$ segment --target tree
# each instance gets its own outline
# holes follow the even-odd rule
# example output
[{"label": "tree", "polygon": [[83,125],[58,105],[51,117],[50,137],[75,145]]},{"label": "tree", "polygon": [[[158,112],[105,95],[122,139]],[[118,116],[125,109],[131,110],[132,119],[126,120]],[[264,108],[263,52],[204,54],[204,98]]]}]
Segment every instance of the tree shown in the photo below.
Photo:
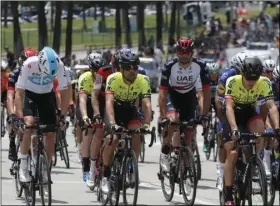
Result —
[{"label": "tree", "polygon": [[169,44],[171,43],[170,40],[174,38],[175,31],[176,15],[176,2],[172,2],[172,6],[171,17],[169,29]]},{"label": "tree", "polygon": [[128,47],[130,48],[132,47],[131,34],[130,20],[129,17],[129,2],[125,2],[124,4],[123,2],[123,17],[125,32],[125,41]]},{"label": "tree", "polygon": [[122,33],[121,24],[120,9],[120,4],[117,2],[115,6],[116,6],[116,10],[115,23],[115,43],[117,48],[120,48],[122,44]]},{"label": "tree", "polygon": [[68,6],[67,22],[66,35],[66,42],[65,57],[69,59],[70,59],[72,50],[72,35],[73,19],[73,1],[69,1],[67,2]]},{"label": "tree", "polygon": [[176,27],[177,33],[176,31],[177,35],[177,39],[181,38],[180,37],[180,28],[181,30],[180,25],[180,16],[181,18],[180,13],[181,3],[180,2],[176,2],[177,4],[178,9],[177,10],[177,21],[176,25],[177,29]]},{"label": "tree", "polygon": [[[56,1],[55,3],[56,9],[55,18],[55,22],[53,36],[53,48],[56,52],[58,55],[60,51],[61,30],[61,23],[62,7],[62,2],[60,1]],[[54,3],[53,1],[52,3]]]},{"label": "tree", "polygon": [[18,1],[11,1],[11,6],[13,17],[14,37],[13,36],[14,44],[14,50],[15,58],[18,58],[23,50],[24,50],[23,42],[22,37],[19,21],[18,6]]},{"label": "tree", "polygon": [[8,26],[7,22],[8,8],[8,3],[10,2],[5,1],[1,2],[1,3],[3,7],[1,7],[5,10],[3,12],[4,14],[4,28],[7,28]]},{"label": "tree", "polygon": [[163,3],[159,1],[160,2],[156,2],[156,12],[157,10],[156,17],[156,35],[157,47],[161,47],[162,45],[162,34],[163,18],[162,5]]},{"label": "tree", "polygon": [[86,16],[85,9],[86,11],[86,3],[84,2],[82,3],[83,11],[82,9],[83,15],[82,13],[83,17],[83,31],[87,31]]},{"label": "tree", "polygon": [[143,2],[139,1],[138,3],[137,12],[137,26],[139,34],[138,37],[138,43],[139,49],[143,46],[145,46],[146,45],[146,41],[144,25],[144,20],[145,20],[144,16],[144,12],[145,6]]},{"label": "tree", "polygon": [[44,47],[48,45],[47,24],[45,14],[45,8],[44,10],[45,2],[43,1],[39,1],[38,4],[38,21],[39,39],[39,46],[38,50],[40,51]]}]

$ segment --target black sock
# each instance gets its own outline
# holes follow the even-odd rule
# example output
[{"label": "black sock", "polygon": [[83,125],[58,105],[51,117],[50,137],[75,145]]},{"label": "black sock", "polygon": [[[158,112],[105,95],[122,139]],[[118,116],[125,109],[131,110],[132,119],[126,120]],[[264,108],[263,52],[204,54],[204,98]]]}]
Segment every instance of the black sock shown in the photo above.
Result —
[{"label": "black sock", "polygon": [[225,187],[226,191],[226,200],[229,201],[233,201],[232,192],[232,186],[227,186]]},{"label": "black sock", "polygon": [[88,157],[84,157],[82,158],[83,172],[89,172],[90,170],[90,158]]}]

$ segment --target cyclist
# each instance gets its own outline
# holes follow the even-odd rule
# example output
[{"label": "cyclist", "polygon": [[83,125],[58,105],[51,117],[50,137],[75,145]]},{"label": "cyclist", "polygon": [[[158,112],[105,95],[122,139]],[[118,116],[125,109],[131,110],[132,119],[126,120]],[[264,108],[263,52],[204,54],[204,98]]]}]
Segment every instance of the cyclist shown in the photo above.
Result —
[{"label": "cyclist", "polygon": [[[37,55],[37,51],[35,49],[31,48],[26,48],[21,54],[18,60],[18,63],[19,67],[18,67],[9,74],[8,84],[7,101],[8,120],[9,122],[13,122],[16,120],[14,99],[15,97],[15,85],[17,81],[21,71],[21,68],[26,60],[27,59],[32,56],[36,56]],[[15,161],[16,155],[15,137],[10,133],[9,137],[10,141],[9,150],[9,156],[8,156],[11,161]]]},{"label": "cyclist", "polygon": [[[253,55],[250,53],[244,52],[240,52],[233,56],[231,60],[231,64],[229,68],[225,68],[221,74],[219,78],[218,85],[218,87],[216,95],[216,100],[217,116],[222,125],[226,118],[226,117],[223,111],[223,104],[225,100],[224,98],[225,92],[225,87],[227,79],[230,77],[240,74],[240,70],[243,63],[246,57],[249,57]],[[220,147],[219,152],[219,156],[217,164],[217,168],[218,180],[217,188],[221,191],[222,191],[222,186],[224,170],[224,165],[226,158],[226,153],[224,148],[222,142],[219,143],[221,144],[217,146]],[[228,135],[225,130],[223,130],[222,134],[222,138],[223,137]]]},{"label": "cyclist", "polygon": [[[7,95],[7,89],[8,79],[9,73],[7,72],[8,62],[2,59],[1,64],[1,104],[6,105]],[[5,128],[2,128],[2,126],[1,126],[1,137],[4,137],[5,135]],[[5,119],[1,124],[2,125],[2,123],[4,126],[5,122],[4,124]],[[4,108],[0,108],[4,110],[0,112],[3,112],[5,111]],[[2,107],[2,105],[0,106]]]},{"label": "cyclist", "polygon": [[90,168],[90,148],[92,140],[93,130],[91,126],[93,121],[94,114],[93,109],[91,102],[91,94],[94,87],[94,83],[96,79],[96,72],[99,67],[105,65],[105,60],[98,55],[90,54],[88,57],[88,63],[90,70],[82,74],[79,78],[78,84],[78,88],[79,94],[78,93],[77,112],[77,120],[78,118],[80,128],[85,131],[88,127],[88,131],[82,134],[82,148],[81,152],[82,156],[83,176],[83,180],[85,183],[88,179]]},{"label": "cyclist", "polygon": [[[29,126],[34,125],[34,116],[39,116],[40,123],[44,125],[48,125],[43,131],[45,137],[44,140],[46,150],[49,162],[51,162],[54,151],[54,143],[56,119],[54,96],[52,91],[53,87],[53,81],[56,76],[59,76],[59,87],[61,91],[62,100],[62,104],[60,120],[61,125],[64,125],[66,115],[68,106],[68,100],[67,81],[64,69],[64,66],[53,49],[49,47],[45,47],[39,52],[38,56],[33,56],[27,59],[23,64],[16,86],[15,102],[16,110],[16,114],[18,118],[18,127],[23,129],[25,125]],[[21,156],[19,175],[21,182],[27,182],[31,181],[28,169],[28,153],[30,146],[31,129],[24,129],[23,139],[20,146]],[[46,180],[47,173],[43,172],[43,179]],[[38,110],[34,110],[36,106]],[[48,167],[44,169],[47,171]]]},{"label": "cyclist", "polygon": [[[142,126],[137,117],[136,100],[141,96],[144,106],[144,122],[142,129],[146,131],[150,126],[151,116],[151,91],[149,77],[137,73],[140,61],[138,55],[131,52],[126,49],[119,52],[118,66],[120,67],[120,71],[110,75],[106,82],[106,113],[111,130],[115,131],[122,127],[130,129],[136,129]],[[109,191],[108,179],[110,176],[110,167],[113,155],[118,143],[116,136],[115,135],[112,145],[105,144],[103,152],[103,165],[104,177],[102,180],[102,191],[106,193]],[[132,148],[136,155],[136,159],[138,159],[140,152],[140,146],[141,144],[140,135],[134,135],[132,142]]]},{"label": "cyclist", "polygon": [[[197,94],[198,96],[198,101],[202,115],[206,115],[208,113],[210,104],[210,89],[209,80],[206,74],[206,63],[199,59],[193,58],[194,48],[194,43],[192,39],[183,37],[178,40],[176,46],[178,59],[177,57],[165,63],[162,73],[158,102],[160,109],[160,113],[161,119],[168,118],[173,122],[178,121],[179,115],[181,121],[187,121],[195,117],[195,113],[197,104]],[[174,133],[173,145],[175,147],[180,145],[180,138],[179,131],[173,133],[176,127],[172,127],[168,130],[170,131],[166,138],[164,138],[161,150],[161,159],[160,163],[163,169],[168,172],[170,168],[170,158],[169,160],[170,144],[171,138]],[[185,131],[188,146],[190,143],[190,139],[194,131]],[[204,102],[200,101],[204,99]],[[204,94],[203,87],[205,91]]]},{"label": "cyclist", "polygon": [[[225,170],[224,174],[226,195],[225,205],[233,205],[232,189],[234,170],[234,164],[236,161],[238,150],[232,151],[234,144],[231,140],[239,138],[240,132],[264,132],[264,125],[263,118],[256,111],[255,105],[259,97],[263,97],[266,105],[269,109],[271,115],[271,119],[275,128],[273,129],[279,129],[279,117],[275,103],[274,104],[273,93],[271,87],[271,83],[269,79],[261,76],[263,69],[262,61],[257,57],[247,57],[243,62],[241,69],[241,75],[236,75],[228,79],[226,83],[225,100],[225,110],[227,118],[223,125],[223,129],[232,135],[227,135],[224,145],[227,154],[227,158],[225,164]],[[259,144],[256,146],[259,148]]]}]

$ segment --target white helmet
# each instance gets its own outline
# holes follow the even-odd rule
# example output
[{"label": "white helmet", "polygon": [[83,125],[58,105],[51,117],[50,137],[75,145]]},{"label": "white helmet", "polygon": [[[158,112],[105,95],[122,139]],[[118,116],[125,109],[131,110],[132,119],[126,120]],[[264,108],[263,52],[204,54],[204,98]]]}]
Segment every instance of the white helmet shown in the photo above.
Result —
[{"label": "white helmet", "polygon": [[210,74],[212,74],[216,73],[220,70],[221,66],[219,63],[208,63],[206,64],[208,69],[208,70]]},{"label": "white helmet", "polygon": [[273,78],[275,81],[279,81],[280,77],[279,79],[280,76],[279,65],[273,70]]},{"label": "white helmet", "polygon": [[268,59],[263,62],[264,71],[268,71],[273,72],[274,68],[275,70],[276,65],[275,61],[270,59]]},{"label": "white helmet", "polygon": [[235,67],[240,70],[240,69],[242,66],[245,59],[245,58],[249,57],[253,57],[254,55],[252,53],[243,51],[241,52],[240,52],[233,56],[231,60],[231,65]]},{"label": "white helmet", "polygon": [[99,53],[98,53],[92,52],[94,53],[90,53],[88,56],[88,60],[89,59],[102,58],[102,55]]},{"label": "white helmet", "polygon": [[57,71],[58,71],[58,67],[60,60],[58,56],[54,50],[52,48],[48,47],[44,47],[39,53],[38,56],[39,62],[39,66],[41,70],[41,72],[47,75],[52,75],[50,76],[56,75]]},{"label": "white helmet", "polygon": [[4,60],[2,60],[1,63],[1,70],[5,70],[8,66],[8,62]]}]

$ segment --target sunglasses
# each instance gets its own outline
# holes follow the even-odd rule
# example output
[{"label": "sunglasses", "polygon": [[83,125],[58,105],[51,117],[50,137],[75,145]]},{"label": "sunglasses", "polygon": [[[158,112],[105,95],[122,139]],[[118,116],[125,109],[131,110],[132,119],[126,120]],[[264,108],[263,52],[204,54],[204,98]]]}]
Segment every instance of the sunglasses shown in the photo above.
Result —
[{"label": "sunglasses", "polygon": [[121,68],[122,68],[126,71],[130,71],[131,69],[135,71],[139,70],[138,69],[138,66],[136,65],[130,66],[132,65],[126,66],[128,65],[124,66],[121,66]]},{"label": "sunglasses", "polygon": [[274,71],[266,71],[263,73],[270,74]]},{"label": "sunglasses", "polygon": [[193,51],[183,50],[178,50],[177,53],[179,55],[189,55],[187,56],[193,55]]},{"label": "sunglasses", "polygon": [[245,79],[248,81],[256,81],[261,77],[255,78],[257,77],[246,77],[245,75]]}]

